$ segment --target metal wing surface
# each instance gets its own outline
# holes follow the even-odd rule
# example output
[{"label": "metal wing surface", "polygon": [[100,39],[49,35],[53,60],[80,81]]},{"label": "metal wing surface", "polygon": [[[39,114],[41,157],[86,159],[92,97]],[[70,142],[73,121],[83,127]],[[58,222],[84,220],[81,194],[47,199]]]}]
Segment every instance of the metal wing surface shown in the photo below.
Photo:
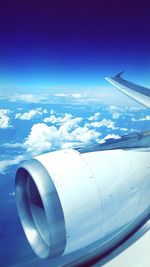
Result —
[{"label": "metal wing surface", "polygon": [[121,76],[123,72],[120,72],[120,73],[112,77],[106,77],[105,79],[114,86],[118,89],[123,93],[130,97],[131,98],[135,100],[139,103],[146,107],[150,108],[150,89],[136,84],[132,82],[126,80],[121,77]]}]

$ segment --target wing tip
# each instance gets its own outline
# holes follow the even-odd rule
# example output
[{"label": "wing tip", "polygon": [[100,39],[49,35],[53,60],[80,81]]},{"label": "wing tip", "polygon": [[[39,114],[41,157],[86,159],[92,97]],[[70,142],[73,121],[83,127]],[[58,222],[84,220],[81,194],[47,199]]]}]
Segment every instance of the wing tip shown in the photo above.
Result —
[{"label": "wing tip", "polygon": [[115,75],[110,77],[109,75],[109,77],[105,77],[105,78],[108,82],[110,79],[117,78],[121,78],[121,77],[124,72],[125,71],[122,71],[120,72]]},{"label": "wing tip", "polygon": [[124,72],[125,71],[122,71],[120,72],[113,77],[117,78],[116,77],[120,78]]}]

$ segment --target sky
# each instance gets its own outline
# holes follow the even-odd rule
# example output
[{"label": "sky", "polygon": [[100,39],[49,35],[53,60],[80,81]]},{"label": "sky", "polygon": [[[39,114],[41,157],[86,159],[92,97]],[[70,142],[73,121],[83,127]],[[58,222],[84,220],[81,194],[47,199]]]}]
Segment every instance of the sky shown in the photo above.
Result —
[{"label": "sky", "polygon": [[0,7],[0,89],[10,89],[19,91],[30,89],[34,90],[62,88],[72,89],[79,89],[96,88],[100,86],[108,86],[103,77],[112,75],[122,70],[126,70],[126,77],[131,80],[138,82],[146,86],[150,86],[149,71],[150,73],[150,41],[149,28],[150,20],[148,3],[141,1],[90,1],[35,1],[1,0]]}]

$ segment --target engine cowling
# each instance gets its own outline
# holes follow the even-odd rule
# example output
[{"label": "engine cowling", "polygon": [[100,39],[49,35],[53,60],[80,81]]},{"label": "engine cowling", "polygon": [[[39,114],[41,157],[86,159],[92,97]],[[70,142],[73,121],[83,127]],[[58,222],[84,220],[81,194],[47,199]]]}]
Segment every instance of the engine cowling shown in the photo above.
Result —
[{"label": "engine cowling", "polygon": [[68,254],[75,251],[83,248],[95,242],[100,241],[102,245],[111,241],[112,245],[117,232],[126,234],[126,229],[130,229],[150,211],[150,158],[147,151],[143,149],[127,150],[120,149],[85,153],[81,153],[72,149],[65,149],[63,150],[48,153],[38,156],[34,159],[24,162],[18,169],[16,175],[16,197],[18,210],[22,225],[28,240],[33,250],[40,258],[57,257]]}]

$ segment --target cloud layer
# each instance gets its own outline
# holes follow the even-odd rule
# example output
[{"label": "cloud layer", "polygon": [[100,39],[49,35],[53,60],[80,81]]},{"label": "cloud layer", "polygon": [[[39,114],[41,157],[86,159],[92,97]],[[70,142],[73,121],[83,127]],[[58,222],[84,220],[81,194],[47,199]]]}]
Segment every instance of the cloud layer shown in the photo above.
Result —
[{"label": "cloud layer", "polygon": [[16,165],[20,163],[22,161],[26,159],[27,158],[23,155],[18,155],[13,158],[2,160],[0,162],[0,173],[4,174],[7,168],[12,165]]},{"label": "cloud layer", "polygon": [[23,113],[18,113],[15,115],[15,119],[27,120],[31,120],[31,119],[39,117],[43,115],[43,114],[47,114],[48,113],[46,109],[38,108],[36,109],[31,109],[30,111]]},{"label": "cloud layer", "polygon": [[[89,129],[86,125],[82,126],[79,125],[83,118],[79,117],[75,117],[75,118],[70,114],[65,114],[63,117],[59,116],[57,117],[53,115],[50,116],[49,121],[52,123],[59,123],[59,126],[53,126],[55,125],[49,126],[44,123],[38,123],[33,125],[29,134],[24,143],[25,148],[26,147],[27,151],[33,155],[37,155],[45,151],[65,148],[77,146],[81,144],[86,144],[94,140],[100,136],[100,133],[94,130]],[[48,119],[45,120],[48,121]]]},{"label": "cloud layer", "polygon": [[[34,108],[28,110],[26,107],[20,109],[20,107],[11,111],[10,109],[0,109],[0,129],[6,129],[11,127],[13,135],[16,126],[18,130],[18,135],[16,135],[16,139],[12,140],[6,137],[6,142],[1,144],[1,149],[8,152],[7,157],[1,154],[0,169],[2,173],[6,172],[8,167],[12,165],[17,164],[21,161],[31,156],[35,156],[45,152],[71,147],[85,146],[96,141],[101,143],[110,138],[119,139],[122,131],[128,133],[129,132],[136,131],[136,125],[139,125],[138,121],[146,124],[150,119],[148,112],[145,112],[136,108],[125,108],[114,106],[101,107],[100,109],[92,105],[90,111],[89,107],[78,111],[79,116],[75,116],[76,112],[72,108],[72,113],[64,112],[68,110],[68,108],[63,107],[64,114],[61,112],[62,108],[57,105],[57,110],[55,106],[45,105],[45,108],[37,107],[37,103]],[[24,136],[21,136],[22,131],[20,119],[24,121],[24,125],[26,129]],[[65,98],[67,97],[64,93],[55,97]],[[84,97],[81,95],[73,95],[75,99]],[[15,155],[20,148],[22,156]],[[29,99],[32,100],[32,96],[28,95]],[[12,154],[14,154],[14,158],[12,158]],[[37,117],[39,123],[37,124]],[[135,124],[133,130],[133,123]],[[95,112],[91,111],[95,110]]]}]

